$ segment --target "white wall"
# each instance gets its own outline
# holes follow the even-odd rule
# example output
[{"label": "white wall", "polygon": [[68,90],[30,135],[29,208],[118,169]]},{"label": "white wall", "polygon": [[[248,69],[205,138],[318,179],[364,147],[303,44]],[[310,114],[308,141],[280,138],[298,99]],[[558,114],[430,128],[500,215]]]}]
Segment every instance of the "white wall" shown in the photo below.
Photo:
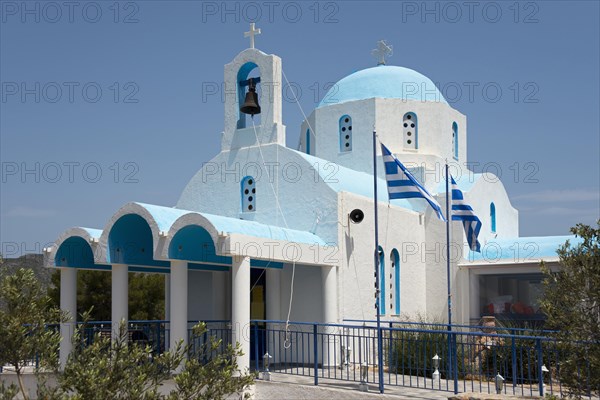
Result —
[{"label": "white wall", "polygon": [[[341,319],[372,319],[376,317],[374,289],[374,215],[373,200],[350,193],[342,192],[339,197],[340,209],[339,213],[340,273],[338,295],[340,299],[340,307],[339,314]],[[424,266],[419,256],[407,255],[404,250],[411,250],[412,243],[422,243],[424,239],[424,227],[418,213],[379,202],[379,242],[385,253],[386,281],[386,318],[394,318],[394,314],[389,311],[389,279],[390,269],[389,256],[392,249],[396,248],[400,255],[401,281],[400,286],[401,314],[413,314],[426,312],[426,279]],[[355,208],[361,209],[366,216],[360,224],[348,223],[347,215]]]},{"label": "white wall", "polygon": [[[309,322],[323,322],[322,288],[321,271],[319,266],[296,265],[294,281],[294,288],[291,314],[290,321]],[[290,285],[292,281],[292,264],[285,264],[282,271],[281,284],[282,313],[286,318],[290,299]]]},{"label": "white wall", "polygon": [[[201,169],[190,181],[184,190],[177,204],[178,208],[256,221],[271,225],[312,232],[328,242],[334,243],[337,239],[337,193],[319,178],[312,165],[299,154],[287,148],[274,144],[260,147],[249,147],[232,151],[221,152]],[[241,212],[241,201],[240,182],[247,174],[256,178],[256,212]],[[276,200],[275,193],[279,196],[279,206]],[[316,226],[316,220],[319,215],[320,223]]]},{"label": "white wall", "polygon": [[[482,247],[486,241],[498,238],[510,238],[519,236],[519,228],[518,211],[512,205],[504,186],[497,176],[488,173],[480,177],[474,184],[470,191],[465,194],[465,198],[473,208],[475,212],[482,222],[482,227],[479,238]],[[490,206],[490,202],[494,202],[496,209],[496,231],[494,235],[491,231]]]},{"label": "white wall", "polygon": [[[311,154],[321,158],[335,162],[346,167],[365,172],[372,172],[372,134],[374,126],[381,141],[396,154],[401,155],[402,161],[418,163],[427,162],[429,169],[434,169],[433,162],[443,163],[444,159],[463,164],[467,162],[467,122],[465,116],[444,103],[436,102],[407,101],[399,99],[368,99],[330,105],[316,109],[301,126],[300,149],[306,151],[305,134],[309,122],[317,136],[311,140]],[[403,142],[403,116],[408,112],[416,113],[418,121],[418,150],[405,149]],[[339,152],[339,119],[346,114],[352,117],[353,125],[353,150],[349,152]],[[458,123],[459,133],[459,159],[455,160],[452,145],[452,122]]]},{"label": "white wall", "polygon": [[213,318],[213,302],[212,271],[200,271],[188,270],[188,320],[209,320]]}]

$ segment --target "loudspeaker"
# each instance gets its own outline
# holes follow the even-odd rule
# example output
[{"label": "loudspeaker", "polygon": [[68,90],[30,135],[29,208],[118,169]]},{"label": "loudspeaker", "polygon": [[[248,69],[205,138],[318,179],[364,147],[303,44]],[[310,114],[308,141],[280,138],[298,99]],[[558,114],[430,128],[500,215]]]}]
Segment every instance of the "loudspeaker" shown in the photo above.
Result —
[{"label": "loudspeaker", "polygon": [[354,209],[349,215],[349,217],[352,222],[357,224],[361,222],[364,218],[364,214],[362,210],[358,209]]}]

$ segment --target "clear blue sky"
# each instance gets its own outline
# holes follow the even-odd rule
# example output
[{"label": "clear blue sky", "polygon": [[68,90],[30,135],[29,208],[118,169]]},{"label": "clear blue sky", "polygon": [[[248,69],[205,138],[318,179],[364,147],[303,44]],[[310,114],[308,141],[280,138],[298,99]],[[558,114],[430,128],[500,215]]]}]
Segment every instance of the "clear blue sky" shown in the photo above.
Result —
[{"label": "clear blue sky", "polygon": [[[308,114],[324,94],[324,87],[354,71],[375,65],[370,53],[377,40],[385,39],[395,48],[388,64],[410,67],[430,77],[457,109],[468,116],[469,161],[500,165],[503,181],[520,215],[521,235],[563,235],[577,222],[593,223],[599,217],[600,187],[599,1],[475,2],[251,2],[149,1],[120,2],[104,1],[82,3],[0,1],[0,15],[0,121],[2,173],[0,214],[2,251],[8,257],[39,250],[70,226],[103,227],[113,213],[128,200],[173,206],[190,177],[219,150],[223,118],[222,97],[205,93],[223,80],[223,66],[249,44],[242,36],[253,18],[264,33],[256,39],[258,49],[281,56],[285,75],[302,89],[301,105]],[[283,101],[288,146],[296,148],[302,114],[292,101]]]}]

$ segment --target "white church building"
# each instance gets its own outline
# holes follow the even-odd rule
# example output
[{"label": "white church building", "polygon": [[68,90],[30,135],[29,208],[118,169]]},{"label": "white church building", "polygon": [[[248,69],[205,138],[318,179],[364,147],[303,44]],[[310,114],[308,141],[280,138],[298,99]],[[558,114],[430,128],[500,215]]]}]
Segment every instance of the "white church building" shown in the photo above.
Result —
[{"label": "white church building", "polygon": [[[474,174],[464,168],[467,162],[467,117],[450,105],[429,78],[411,69],[385,64],[385,54],[380,54],[378,64],[340,79],[300,125],[300,143],[292,148],[286,146],[286,127],[282,118],[282,59],[254,48],[253,40],[251,46],[237,55],[224,68],[225,90],[225,115],[220,152],[200,166],[174,206],[131,201],[118,209],[102,228],[77,227],[66,230],[45,253],[46,266],[61,270],[61,307],[75,316],[78,269],[104,270],[112,275],[112,324],[128,318],[128,272],[166,274],[166,319],[170,321],[170,343],[188,339],[188,320],[231,320],[233,339],[241,342],[246,355],[240,359],[240,366],[249,366],[250,343],[244,331],[251,319],[339,323],[349,320],[374,320],[376,301],[380,301],[382,318],[387,321],[420,316],[439,323],[447,319],[446,228],[423,199],[388,200],[382,160],[377,145],[380,278],[381,291],[376,299],[374,271],[373,132],[412,172],[445,209],[444,163],[449,162],[454,178],[483,224],[479,238],[483,252],[469,253],[461,223],[451,223],[451,274],[454,323],[478,323],[483,315],[511,315],[525,319],[539,317],[537,302],[541,275],[537,264],[543,259],[557,266],[556,248],[568,237],[519,238],[518,211],[513,207],[501,181],[493,175]],[[255,85],[261,113],[251,116],[239,111]],[[66,361],[74,324],[62,324],[61,361]]]}]

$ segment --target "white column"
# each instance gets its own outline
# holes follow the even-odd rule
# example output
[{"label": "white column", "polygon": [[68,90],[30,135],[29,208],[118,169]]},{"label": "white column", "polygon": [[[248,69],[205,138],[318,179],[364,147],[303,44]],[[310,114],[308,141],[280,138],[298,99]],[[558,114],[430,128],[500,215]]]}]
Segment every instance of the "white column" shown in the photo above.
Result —
[{"label": "white column", "polygon": [[242,371],[248,370],[250,366],[250,343],[249,339],[250,319],[250,257],[234,256],[232,260],[232,316],[231,320],[232,326],[232,343],[239,342],[243,353],[237,360],[239,370]]},{"label": "white column", "polygon": [[[266,320],[281,320],[281,270],[273,268],[266,268]],[[279,363],[282,352],[282,344],[279,340],[279,334],[274,334],[273,329],[278,329],[278,324],[267,324],[267,341],[268,345],[267,350],[272,357],[273,355],[272,363]]]},{"label": "white column", "polygon": [[170,349],[175,349],[179,341],[183,341],[184,346],[188,344],[188,266],[186,261],[176,260],[171,261],[170,292]]},{"label": "white column", "polygon": [[336,267],[321,266],[322,284],[323,317],[323,321],[327,323],[338,323],[337,306],[338,299],[337,296],[337,274]]},{"label": "white column", "polygon": [[164,283],[165,287],[164,298],[165,302],[164,307],[164,318],[166,321],[170,321],[170,274],[165,274],[164,277],[165,277],[165,281]]},{"label": "white column", "polygon": [[60,324],[61,338],[59,357],[61,371],[65,367],[68,357],[72,350],[72,338],[76,326],[77,314],[77,269],[73,268],[62,268],[60,271],[60,306],[61,310],[68,313],[69,321]]},{"label": "white column", "polygon": [[112,302],[111,313],[113,337],[115,339],[119,331],[119,325],[123,319],[128,324],[128,266],[121,264],[112,264]]},{"label": "white column", "polygon": [[[322,286],[323,321],[323,323],[338,323],[337,308],[337,272],[335,267],[321,266]],[[323,366],[335,366],[336,362],[334,354],[339,354],[341,343],[335,339],[334,333],[337,333],[337,328],[328,327],[320,331],[332,334],[331,336],[326,336],[322,342],[324,347],[322,350],[323,358]]]},{"label": "white column", "polygon": [[226,272],[214,271],[212,274],[212,292],[213,314],[213,320],[223,320],[227,319],[227,313],[226,309],[227,305],[227,277]]}]

